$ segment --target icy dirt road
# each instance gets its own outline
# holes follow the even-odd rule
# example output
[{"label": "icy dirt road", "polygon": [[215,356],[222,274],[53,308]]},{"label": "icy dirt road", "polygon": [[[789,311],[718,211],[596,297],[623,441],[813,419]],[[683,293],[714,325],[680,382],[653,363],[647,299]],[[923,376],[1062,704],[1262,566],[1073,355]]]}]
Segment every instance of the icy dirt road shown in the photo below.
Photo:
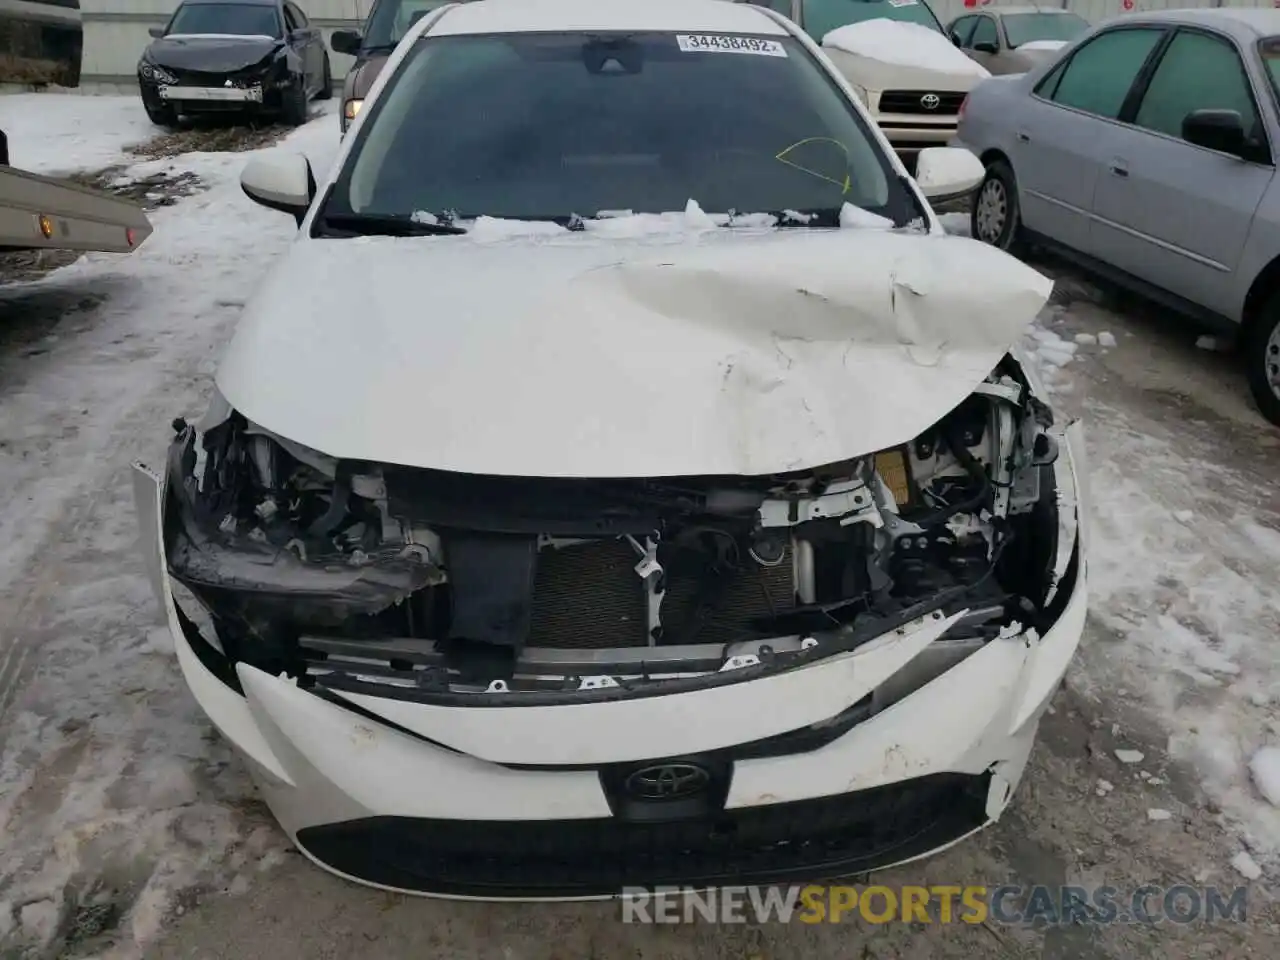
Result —
[{"label": "icy dirt road", "polygon": [[[502,906],[403,899],[342,884],[292,854],[258,803],[241,767],[203,721],[181,683],[137,556],[126,465],[134,458],[158,462],[171,418],[203,409],[213,365],[245,298],[290,237],[290,220],[245,201],[234,180],[247,154],[210,153],[137,164],[128,177],[195,175],[200,191],[152,214],[157,233],[131,258],[90,257],[33,284],[0,289],[0,664],[0,958],[203,958],[299,960],[323,957],[681,958],[1100,957],[1273,957],[1280,934],[1274,896],[1280,877],[1280,816],[1249,779],[1248,762],[1262,746],[1280,743],[1280,580],[1279,433],[1259,421],[1231,364],[1161,316],[1099,302],[1093,287],[1066,279],[1028,342],[1049,367],[1064,407],[1087,421],[1096,508],[1092,584],[1096,599],[1086,643],[1055,706],[1013,808],[996,828],[940,857],[877,877],[884,884],[1233,884],[1246,882],[1230,863],[1245,851],[1264,873],[1250,885],[1250,920],[1241,924],[1024,930],[1005,926],[909,925],[639,927],[622,925],[615,905]],[[86,166],[111,165],[145,127],[135,103],[106,97],[47,108],[56,98],[0,98],[0,113],[44,110],[26,126],[72,117],[56,137],[83,145]],[[321,165],[337,147],[336,119],[328,115],[289,137]]]}]

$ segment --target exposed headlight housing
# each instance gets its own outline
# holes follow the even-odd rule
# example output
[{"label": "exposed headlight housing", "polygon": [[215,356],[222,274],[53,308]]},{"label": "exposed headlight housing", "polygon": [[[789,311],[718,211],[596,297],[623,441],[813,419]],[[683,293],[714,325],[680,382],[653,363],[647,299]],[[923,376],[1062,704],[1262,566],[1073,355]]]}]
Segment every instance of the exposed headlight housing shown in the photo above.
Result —
[{"label": "exposed headlight housing", "polygon": [[176,82],[177,78],[172,74],[163,68],[146,60],[139,61],[138,69],[139,75],[148,80],[162,84],[171,84]]}]

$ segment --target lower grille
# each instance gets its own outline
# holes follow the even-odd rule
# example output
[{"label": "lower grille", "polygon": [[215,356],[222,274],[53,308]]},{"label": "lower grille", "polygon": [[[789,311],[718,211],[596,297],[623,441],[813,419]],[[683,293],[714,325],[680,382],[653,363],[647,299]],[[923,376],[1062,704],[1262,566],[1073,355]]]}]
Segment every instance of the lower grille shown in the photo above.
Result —
[{"label": "lower grille", "polygon": [[[611,539],[542,550],[538,555],[529,646],[557,648],[598,648],[649,645],[646,586],[634,570],[640,556],[626,540]],[[748,560],[741,570],[709,578],[700,571],[677,568],[667,570],[666,592],[660,609],[664,643],[725,643],[746,638],[751,620],[795,607],[794,582],[790,548],[779,565],[766,568]]]},{"label": "lower grille", "polygon": [[933,92],[925,90],[892,90],[881,93],[877,109],[881,113],[940,115],[957,115],[966,94],[962,92]]},{"label": "lower grille", "polygon": [[537,821],[479,821],[376,817],[302,829],[297,843],[330,868],[369,883],[415,892],[490,897],[579,897],[617,894],[625,886],[685,885],[694,887],[838,879],[928,853],[984,825],[989,775],[938,774],[859,792],[789,803],[736,809],[688,820],[652,822],[605,819]]}]

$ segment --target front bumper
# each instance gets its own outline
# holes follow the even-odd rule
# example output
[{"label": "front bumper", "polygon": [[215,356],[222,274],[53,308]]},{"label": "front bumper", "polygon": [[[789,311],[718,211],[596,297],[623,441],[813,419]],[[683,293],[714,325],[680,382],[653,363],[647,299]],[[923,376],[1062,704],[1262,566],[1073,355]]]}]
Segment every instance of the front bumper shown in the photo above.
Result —
[{"label": "front bumper", "polygon": [[[148,567],[172,632],[181,671],[204,712],[245,757],[268,805],[300,849],[320,865],[349,879],[404,892],[492,899],[590,898],[617,895],[623,886],[830,879],[901,863],[948,846],[1001,816],[1023,772],[1039,720],[1079,643],[1087,608],[1082,552],[1061,616],[1042,638],[1028,632],[992,640],[919,688],[814,750],[733,758],[734,746],[795,730],[848,709],[932,646],[956,618],[936,618],[800,669],[705,690],[628,699],[539,706],[446,705],[336,691],[317,692],[242,663],[232,667],[176,605],[167,571],[162,524],[165,494],[160,478],[138,465],[134,479]],[[693,747],[718,779],[715,809],[657,820],[619,802],[617,783],[625,764],[688,754]],[[1080,513],[1084,511],[1079,459],[1059,458],[1060,489],[1074,491]],[[1067,433],[1072,454],[1083,451],[1077,426]]]}]

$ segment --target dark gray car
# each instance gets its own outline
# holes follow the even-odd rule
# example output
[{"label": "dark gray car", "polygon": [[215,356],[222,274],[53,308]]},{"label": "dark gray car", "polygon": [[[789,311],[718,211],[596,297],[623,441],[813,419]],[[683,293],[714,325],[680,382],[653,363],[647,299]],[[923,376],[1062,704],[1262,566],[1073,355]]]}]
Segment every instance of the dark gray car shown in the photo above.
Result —
[{"label": "dark gray car", "polygon": [[973,236],[1009,251],[1025,241],[1053,248],[1091,269],[1214,328],[1239,334],[1253,396],[1266,418],[1280,425],[1280,186],[1275,177],[1280,140],[1280,10],[1220,8],[1131,14],[1100,26],[1045,65],[1024,75],[994,77],[981,83],[969,94],[958,130],[959,140],[982,159],[988,171],[973,208]]},{"label": "dark gray car", "polygon": [[455,0],[376,0],[362,32],[343,30],[334,32],[329,39],[334,52],[355,56],[356,60],[346,75],[343,86],[340,122],[343,134],[355,118],[380,71],[399,42],[423,16]]}]

